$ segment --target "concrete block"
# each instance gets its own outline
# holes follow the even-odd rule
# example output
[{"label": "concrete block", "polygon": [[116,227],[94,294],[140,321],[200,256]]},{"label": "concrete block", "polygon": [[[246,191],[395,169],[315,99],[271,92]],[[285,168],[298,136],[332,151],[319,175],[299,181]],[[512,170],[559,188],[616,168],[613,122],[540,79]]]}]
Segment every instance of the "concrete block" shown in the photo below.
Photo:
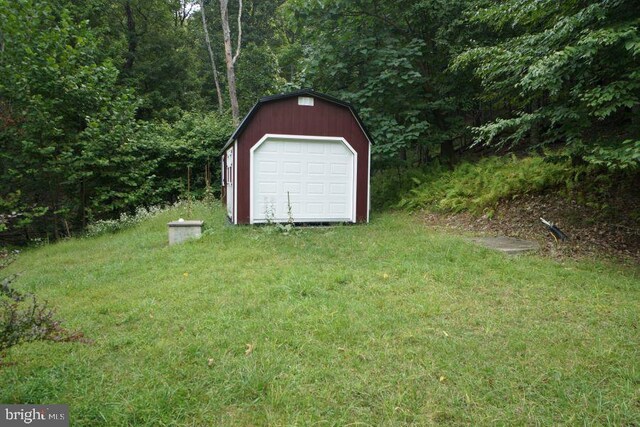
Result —
[{"label": "concrete block", "polygon": [[180,220],[168,223],[169,245],[181,243],[189,239],[201,237],[202,231],[203,221],[197,220],[184,220],[180,219]]}]

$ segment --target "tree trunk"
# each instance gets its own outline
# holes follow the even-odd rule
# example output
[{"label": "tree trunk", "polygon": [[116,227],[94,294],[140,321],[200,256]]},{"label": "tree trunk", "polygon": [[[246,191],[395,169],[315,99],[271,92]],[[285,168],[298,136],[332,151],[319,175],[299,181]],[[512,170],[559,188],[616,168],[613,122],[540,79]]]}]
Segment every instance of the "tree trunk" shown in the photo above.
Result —
[{"label": "tree trunk", "polygon": [[[541,126],[538,121],[534,121],[531,126],[530,131],[530,138],[529,145],[538,151],[541,150],[540,143],[540,130]],[[540,103],[535,99],[531,102],[530,111],[533,114],[535,114],[539,107]]]},{"label": "tree trunk", "polygon": [[631,111],[632,113],[631,118],[632,122],[632,126],[636,128],[640,128],[640,106],[636,105],[632,107]]},{"label": "tree trunk", "polygon": [[228,17],[228,0],[220,0],[221,18],[225,51],[225,58],[229,93],[232,112],[232,119],[235,126],[239,125],[239,109],[236,89],[235,68],[234,66],[240,52],[241,36],[241,26],[242,0],[239,0],[238,31],[238,42],[236,48],[236,52],[235,57],[232,53],[232,50]]},{"label": "tree trunk", "polygon": [[133,66],[138,43],[135,25],[135,21],[132,10],[130,1],[127,0],[124,5],[125,12],[126,16],[127,30],[127,37],[128,49],[125,61],[124,68],[125,73],[129,72]]},{"label": "tree trunk", "polygon": [[[454,142],[453,138],[441,142],[440,147],[440,160],[441,164],[446,166],[452,169],[455,162],[455,157]],[[446,121],[443,115],[440,111],[436,110],[433,114],[434,114],[435,122],[439,129],[444,132],[448,132]]]},{"label": "tree trunk", "polygon": [[440,162],[450,168],[453,168],[454,161],[455,159],[454,144],[453,140],[448,140],[441,143]]},{"label": "tree trunk", "polygon": [[202,20],[203,28],[205,36],[205,40],[209,55],[211,63],[214,80],[216,91],[218,103],[218,111],[221,112],[223,111],[223,102],[221,90],[219,82],[217,69],[208,31],[206,20],[204,4],[204,0],[200,0],[200,4]]}]

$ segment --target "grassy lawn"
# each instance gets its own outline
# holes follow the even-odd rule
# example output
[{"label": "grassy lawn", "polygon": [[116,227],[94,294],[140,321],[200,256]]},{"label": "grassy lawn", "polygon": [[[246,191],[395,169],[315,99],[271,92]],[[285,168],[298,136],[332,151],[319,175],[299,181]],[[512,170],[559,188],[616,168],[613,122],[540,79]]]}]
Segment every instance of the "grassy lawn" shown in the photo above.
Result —
[{"label": "grassy lawn", "polygon": [[194,217],[205,219],[209,229],[201,240],[168,248],[165,223],[186,213],[167,212],[136,227],[116,234],[63,242],[24,252],[2,275],[23,272],[15,285],[49,300],[69,328],[81,330],[96,343],[31,343],[10,349],[8,361],[16,364],[0,368],[0,403],[69,403],[73,425],[404,425],[585,424],[640,425],[640,278],[638,270],[592,261],[561,263],[533,255],[512,258],[471,245],[463,239],[426,228],[410,215],[390,213],[375,215],[369,225],[301,229],[289,236],[263,228],[226,226],[222,208],[197,208]]}]

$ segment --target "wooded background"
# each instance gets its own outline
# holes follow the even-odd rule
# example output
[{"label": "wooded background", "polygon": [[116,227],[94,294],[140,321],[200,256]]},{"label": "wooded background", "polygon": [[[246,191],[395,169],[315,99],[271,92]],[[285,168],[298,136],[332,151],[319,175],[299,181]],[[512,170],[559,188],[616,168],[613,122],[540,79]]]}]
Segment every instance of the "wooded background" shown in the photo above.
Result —
[{"label": "wooded background", "polygon": [[640,9],[634,0],[567,1],[475,0],[209,0],[0,0],[0,230],[8,243],[36,237],[57,238],[81,231],[91,222],[187,196],[216,195],[219,189],[219,151],[238,121],[261,96],[309,87],[351,102],[358,110],[374,138],[374,171],[454,164],[460,153],[472,150],[553,152],[549,159],[568,159],[612,172],[637,173],[640,154]]}]

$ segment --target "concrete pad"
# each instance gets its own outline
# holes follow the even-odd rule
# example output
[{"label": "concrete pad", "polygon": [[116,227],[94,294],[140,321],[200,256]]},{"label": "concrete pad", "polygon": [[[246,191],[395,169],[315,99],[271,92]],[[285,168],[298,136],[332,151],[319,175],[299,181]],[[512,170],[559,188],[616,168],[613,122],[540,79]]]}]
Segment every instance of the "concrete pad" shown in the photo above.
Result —
[{"label": "concrete pad", "polygon": [[539,250],[539,245],[537,242],[503,236],[498,237],[484,237],[472,238],[471,240],[476,243],[487,248],[497,250],[510,255],[514,255]]}]

